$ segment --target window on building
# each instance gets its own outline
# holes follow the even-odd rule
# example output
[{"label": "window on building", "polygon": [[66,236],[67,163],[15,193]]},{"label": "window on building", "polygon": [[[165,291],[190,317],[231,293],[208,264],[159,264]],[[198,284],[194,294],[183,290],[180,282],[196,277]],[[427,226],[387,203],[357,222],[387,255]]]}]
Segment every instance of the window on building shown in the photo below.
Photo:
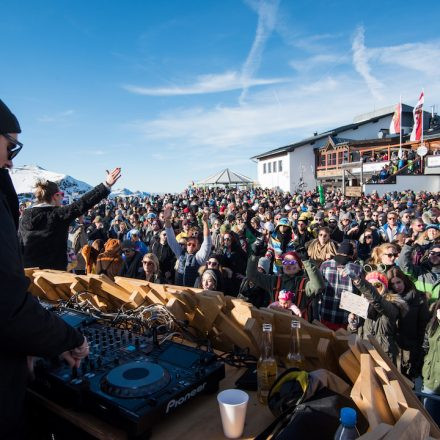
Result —
[{"label": "window on building", "polygon": [[278,163],[278,171],[281,172],[282,172],[282,160],[279,160]]},{"label": "window on building", "polygon": [[275,160],[273,163],[273,171],[274,173],[277,172],[277,166],[276,168],[277,163]]},{"label": "window on building", "polygon": [[326,156],[325,154],[321,154],[320,157],[320,164],[321,166],[325,166],[326,164]]},{"label": "window on building", "polygon": [[336,153],[332,153],[331,156],[331,160],[330,158],[331,163],[329,164],[333,165],[336,165]]},{"label": "window on building", "polygon": [[343,151],[339,151],[338,154],[338,164],[342,164],[343,163],[343,159],[344,155]]},{"label": "window on building", "polygon": [[266,163],[263,163],[263,174],[266,174]]},{"label": "window on building", "polygon": [[268,165],[268,173],[269,173],[273,172],[271,170],[271,162],[269,162]]}]

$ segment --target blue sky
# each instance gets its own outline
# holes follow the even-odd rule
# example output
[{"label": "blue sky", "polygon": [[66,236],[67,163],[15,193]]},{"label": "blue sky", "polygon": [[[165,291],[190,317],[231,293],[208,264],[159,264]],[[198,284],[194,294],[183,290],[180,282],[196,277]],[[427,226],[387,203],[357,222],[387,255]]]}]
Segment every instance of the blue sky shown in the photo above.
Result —
[{"label": "blue sky", "polygon": [[414,105],[422,88],[425,92],[425,106],[440,105],[440,37],[438,33],[440,1],[418,10],[403,2],[371,0],[367,2],[351,1],[238,0],[88,1],[3,1],[0,40],[2,66],[0,77],[0,96],[18,116],[23,130],[21,137],[25,147],[17,158],[16,165],[33,164],[95,184],[102,180],[105,169],[120,165],[124,169],[120,186],[147,191],[180,191],[192,180],[199,180],[225,167],[255,178],[256,166],[249,158],[258,153],[294,142],[313,133],[351,122],[355,115],[396,103],[401,93],[405,103]]}]

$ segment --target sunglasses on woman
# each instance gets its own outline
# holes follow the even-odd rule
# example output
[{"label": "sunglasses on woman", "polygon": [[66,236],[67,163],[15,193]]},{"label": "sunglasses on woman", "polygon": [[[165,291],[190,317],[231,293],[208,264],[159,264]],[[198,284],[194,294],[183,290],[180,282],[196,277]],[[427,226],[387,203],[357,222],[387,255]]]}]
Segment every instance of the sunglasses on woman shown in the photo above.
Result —
[{"label": "sunglasses on woman", "polygon": [[384,253],[386,254],[382,254],[390,258],[394,257],[395,258],[396,258],[400,255],[397,253]]},{"label": "sunglasses on woman", "polygon": [[283,260],[282,263],[282,265],[296,265],[299,263],[295,260]]}]

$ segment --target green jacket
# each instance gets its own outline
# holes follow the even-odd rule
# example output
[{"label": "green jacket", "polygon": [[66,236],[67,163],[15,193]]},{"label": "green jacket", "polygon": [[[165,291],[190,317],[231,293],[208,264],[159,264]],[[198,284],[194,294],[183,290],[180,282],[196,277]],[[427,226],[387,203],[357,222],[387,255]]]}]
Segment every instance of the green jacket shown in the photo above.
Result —
[{"label": "green jacket", "polygon": [[[289,276],[284,274],[280,275],[281,277],[280,290],[288,290],[294,293],[298,290],[299,284],[302,278],[306,277],[307,281],[305,285],[305,292],[307,297],[317,296],[324,287],[324,280],[320,271],[311,261],[303,261],[304,269],[293,276]],[[271,301],[274,301],[274,293],[277,286],[278,275],[273,275],[261,273],[257,271],[259,257],[251,255],[248,260],[246,275],[249,279],[269,293],[271,297]],[[301,308],[301,304],[297,306]]]},{"label": "green jacket", "polygon": [[439,299],[440,285],[440,267],[432,267],[432,265],[428,263],[423,263],[417,266],[412,263],[411,256],[413,248],[408,245],[404,245],[401,251],[397,264],[406,275],[408,275],[413,282],[417,290],[426,293],[430,304]]},{"label": "green jacket", "polygon": [[429,351],[425,357],[424,362],[422,373],[424,386],[438,394],[440,391],[440,324],[433,334],[429,336],[427,331],[427,337],[429,345]]},{"label": "green jacket", "polygon": [[404,300],[398,295],[387,292],[383,295],[378,292],[375,287],[362,279],[360,284],[355,287],[367,298],[370,303],[368,310],[367,318],[358,329],[359,336],[366,339],[368,335],[374,336],[388,356],[396,363],[398,351],[397,336],[398,320],[407,313],[408,307]]}]

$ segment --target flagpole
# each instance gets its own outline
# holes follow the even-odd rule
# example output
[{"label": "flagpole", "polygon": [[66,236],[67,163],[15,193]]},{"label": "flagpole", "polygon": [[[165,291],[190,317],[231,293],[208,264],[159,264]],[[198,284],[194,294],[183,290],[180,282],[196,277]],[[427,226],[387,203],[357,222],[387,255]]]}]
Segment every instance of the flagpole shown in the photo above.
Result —
[{"label": "flagpole", "polygon": [[424,101],[424,88],[422,89],[423,97],[423,102],[421,112],[422,113],[421,116],[421,145],[423,145],[423,135],[424,121],[424,117],[423,113],[424,113],[423,107]]},{"label": "flagpole", "polygon": [[[420,146],[424,145],[423,144],[423,137],[424,119],[424,114],[423,116],[424,110],[423,111],[424,103],[424,88],[422,88],[423,100],[423,102],[421,108],[421,141]],[[424,156],[422,156],[421,159],[421,174],[424,174]]]},{"label": "flagpole", "polygon": [[403,158],[402,157],[402,116],[402,98],[400,94],[399,109],[399,159]]}]

